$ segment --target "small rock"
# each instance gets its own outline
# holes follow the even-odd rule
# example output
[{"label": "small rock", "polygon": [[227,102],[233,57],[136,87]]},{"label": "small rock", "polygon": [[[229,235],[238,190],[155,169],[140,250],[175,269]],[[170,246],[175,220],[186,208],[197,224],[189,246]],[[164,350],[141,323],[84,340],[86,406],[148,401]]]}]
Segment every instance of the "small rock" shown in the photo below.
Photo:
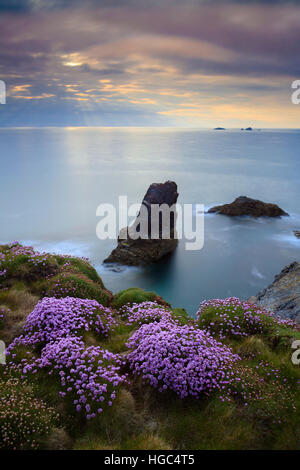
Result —
[{"label": "small rock", "polygon": [[300,230],[294,230],[293,232],[296,237],[296,238],[300,238]]},{"label": "small rock", "polygon": [[267,217],[273,217],[288,216],[288,214],[275,204],[266,203],[259,200],[252,199],[245,196],[240,196],[234,200],[231,204],[227,204],[213,207],[208,210],[208,213],[217,213],[230,216],[240,216],[245,215],[255,217],[255,218],[264,216]]}]

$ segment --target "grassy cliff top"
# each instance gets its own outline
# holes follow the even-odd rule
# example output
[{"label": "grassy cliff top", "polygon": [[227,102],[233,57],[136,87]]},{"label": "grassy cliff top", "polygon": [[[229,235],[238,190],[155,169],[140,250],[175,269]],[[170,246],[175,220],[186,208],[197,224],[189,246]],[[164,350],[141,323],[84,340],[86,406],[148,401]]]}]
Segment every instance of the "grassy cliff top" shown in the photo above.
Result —
[{"label": "grassy cliff top", "polygon": [[0,448],[155,449],[298,449],[300,445],[300,366],[292,363],[293,342],[300,339],[300,334],[296,325],[278,319],[262,308],[235,298],[210,300],[201,304],[196,319],[190,318],[183,309],[174,308],[154,293],[135,288],[125,290],[114,296],[106,288],[94,268],[84,259],[40,253],[16,243],[0,246],[0,339],[5,341],[9,354],[5,365],[0,366],[0,430],[3,437]]}]

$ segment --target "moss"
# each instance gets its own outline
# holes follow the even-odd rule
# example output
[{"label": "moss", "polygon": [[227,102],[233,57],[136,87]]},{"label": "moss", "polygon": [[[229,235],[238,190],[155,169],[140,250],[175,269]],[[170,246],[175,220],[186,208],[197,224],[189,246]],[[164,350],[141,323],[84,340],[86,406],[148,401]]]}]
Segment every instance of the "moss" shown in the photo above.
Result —
[{"label": "moss", "polygon": [[100,277],[94,267],[91,266],[87,261],[77,258],[69,258],[70,266],[72,271],[76,273],[80,273],[84,275],[89,279],[94,282],[99,284],[104,289],[104,285]]},{"label": "moss", "polygon": [[127,304],[131,305],[135,303],[139,304],[148,301],[155,302],[162,305],[168,306],[170,305],[154,292],[147,292],[140,288],[134,288],[134,287],[122,291],[114,295],[112,302],[112,306],[116,308],[121,308],[122,306]]},{"label": "moss", "polygon": [[60,274],[51,278],[50,280],[37,283],[33,286],[33,291],[40,295],[41,297],[45,296],[49,297],[53,296],[58,298],[70,296],[71,297],[76,297],[84,299],[94,299],[104,306],[108,306],[111,299],[111,293],[100,285],[98,282],[94,282],[83,274],[78,274],[68,273],[66,274]]}]

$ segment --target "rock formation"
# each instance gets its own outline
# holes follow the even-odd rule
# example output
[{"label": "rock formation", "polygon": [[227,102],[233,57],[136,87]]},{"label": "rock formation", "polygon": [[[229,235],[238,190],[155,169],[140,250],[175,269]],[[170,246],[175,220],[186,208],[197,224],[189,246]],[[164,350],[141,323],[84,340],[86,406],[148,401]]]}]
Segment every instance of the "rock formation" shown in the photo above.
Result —
[{"label": "rock formation", "polygon": [[234,200],[231,204],[227,204],[213,207],[208,210],[208,213],[217,213],[230,216],[240,216],[245,215],[255,217],[255,218],[264,216],[269,217],[274,217],[287,216],[288,214],[275,204],[265,203],[261,201],[249,198],[245,196],[240,196]]},{"label": "rock formation", "polygon": [[300,240],[300,230],[294,230],[293,232],[297,239],[298,237]]},{"label": "rock formation", "polygon": [[259,293],[255,297],[251,297],[249,300],[254,303],[262,306],[272,311],[281,318],[288,319],[286,318],[292,319],[300,323],[300,263],[294,262],[283,269],[279,275],[275,276],[274,282],[268,287]]},{"label": "rock formation", "polygon": [[[166,227],[162,224],[163,220],[159,219],[157,239],[153,239],[153,226],[151,226],[151,209],[153,205],[162,206],[160,205],[165,204],[170,207],[176,204],[178,196],[177,187],[175,182],[168,181],[164,183],[154,183],[150,185],[142,202],[141,210],[136,219],[132,227],[126,227],[120,231],[118,239],[118,245],[103,263],[118,263],[128,265],[140,265],[152,263],[158,261],[164,256],[174,251],[178,243],[175,231],[175,215],[171,212],[169,217],[170,237],[167,239],[164,238],[164,231]],[[140,237],[136,239],[133,238],[133,230],[140,233]],[[143,222],[146,222],[148,233],[145,233]]]}]

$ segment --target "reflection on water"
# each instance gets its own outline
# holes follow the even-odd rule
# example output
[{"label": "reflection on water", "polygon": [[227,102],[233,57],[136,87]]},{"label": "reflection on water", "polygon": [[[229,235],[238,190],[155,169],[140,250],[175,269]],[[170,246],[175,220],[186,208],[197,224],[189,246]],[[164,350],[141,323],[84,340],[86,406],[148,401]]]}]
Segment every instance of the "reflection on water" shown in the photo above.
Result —
[{"label": "reflection on water", "polygon": [[[134,285],[155,291],[176,305],[185,307],[193,314],[200,301],[206,298],[234,295],[247,298],[271,282],[274,276],[287,263],[299,259],[300,243],[291,231],[300,227],[299,194],[299,177],[300,163],[298,154],[300,135],[297,131],[266,131],[249,133],[234,131],[219,132],[183,129],[70,128],[66,129],[0,129],[1,162],[0,185],[0,241],[22,240],[44,250],[90,257],[110,290],[117,291]],[[245,195],[276,203],[289,212],[291,217],[275,220],[233,219],[218,215],[205,215],[205,247],[197,253],[184,251],[184,243],[180,242],[175,254],[155,266],[144,268],[123,268],[118,272],[102,265],[103,260],[116,245],[112,240],[99,241],[96,237],[96,207],[101,203],[109,202],[118,205],[118,195],[128,195],[128,204],[141,201],[151,182],[162,182],[168,179],[176,181],[179,189],[179,203],[204,203],[206,207],[233,200],[236,196]]]}]

